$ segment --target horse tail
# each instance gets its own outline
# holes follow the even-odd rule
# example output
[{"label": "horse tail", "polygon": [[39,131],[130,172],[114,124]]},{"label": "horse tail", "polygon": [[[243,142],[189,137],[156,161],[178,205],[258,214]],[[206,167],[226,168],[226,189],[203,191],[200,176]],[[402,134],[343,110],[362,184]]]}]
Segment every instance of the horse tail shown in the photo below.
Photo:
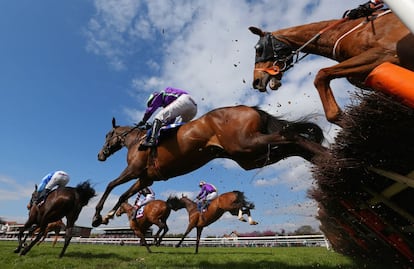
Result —
[{"label": "horse tail", "polygon": [[166,203],[168,207],[169,208],[175,211],[179,210],[180,209],[185,207],[185,206],[180,200],[177,196],[169,196],[169,197],[166,202]]},{"label": "horse tail", "polygon": [[308,121],[300,120],[286,125],[282,134],[288,136],[292,134],[298,134],[306,139],[314,142],[320,144],[325,140],[322,129],[316,124]]},{"label": "horse tail", "polygon": [[234,203],[240,204],[242,208],[253,210],[255,207],[254,203],[251,202],[246,200],[244,193],[236,190],[234,190],[233,193],[235,193],[236,197],[236,201]]},{"label": "horse tail", "polygon": [[85,181],[85,182],[80,183],[75,187],[76,191],[79,195],[80,204],[83,206],[87,205],[89,201],[92,197],[96,196],[96,192],[95,191],[91,186],[89,181]]},{"label": "horse tail", "polygon": [[277,117],[273,116],[257,107],[252,107],[259,113],[261,120],[262,133],[268,133],[279,132],[283,135],[287,137],[291,137],[293,135],[299,135],[307,139],[320,144],[325,140],[322,129],[316,124],[307,120],[314,115],[311,115],[303,118],[296,121],[291,121],[283,120]]}]

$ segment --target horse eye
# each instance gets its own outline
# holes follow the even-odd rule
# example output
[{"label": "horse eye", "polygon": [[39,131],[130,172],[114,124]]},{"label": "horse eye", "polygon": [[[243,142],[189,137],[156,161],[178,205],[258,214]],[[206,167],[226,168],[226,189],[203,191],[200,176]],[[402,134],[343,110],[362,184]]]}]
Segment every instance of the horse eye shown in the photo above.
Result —
[{"label": "horse eye", "polygon": [[263,46],[262,46],[259,44],[255,46],[256,54],[257,56],[261,56],[263,52]]}]

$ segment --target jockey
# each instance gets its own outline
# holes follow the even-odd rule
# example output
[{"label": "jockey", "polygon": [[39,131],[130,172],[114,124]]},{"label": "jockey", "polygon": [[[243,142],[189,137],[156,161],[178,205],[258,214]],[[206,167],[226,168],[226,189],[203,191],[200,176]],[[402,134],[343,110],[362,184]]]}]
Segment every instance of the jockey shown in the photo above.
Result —
[{"label": "jockey", "polygon": [[350,19],[355,19],[372,15],[373,12],[384,7],[383,1],[379,0],[371,0],[359,6],[359,7],[345,12],[343,17],[345,18],[346,17]]},{"label": "jockey", "polygon": [[63,187],[66,186],[70,179],[69,175],[66,172],[62,171],[55,171],[48,174],[42,179],[37,191],[38,193],[38,197],[36,203],[37,204],[43,203],[47,196],[56,185],[59,189],[59,187]]},{"label": "jockey", "polygon": [[157,109],[162,107],[162,109],[155,115],[152,130],[151,137],[140,145],[144,147],[152,147],[156,145],[159,131],[162,126],[172,123],[188,122],[194,118],[197,112],[197,105],[187,92],[183,90],[170,87],[167,87],[164,91],[152,93],[147,101],[147,108],[142,120],[136,125],[140,127],[144,126],[148,120]]},{"label": "jockey", "polygon": [[[135,201],[134,206],[135,211],[134,215],[138,215],[135,213],[140,209],[143,209],[144,206],[145,205],[149,202],[155,200],[155,192],[149,187],[145,187],[145,188],[139,191],[137,195],[137,197]],[[139,215],[143,213],[141,212],[144,210],[140,210]],[[141,199],[141,197],[142,196],[145,198]]]},{"label": "jockey", "polygon": [[209,202],[214,199],[217,198],[218,194],[217,189],[214,185],[207,183],[204,181],[200,181],[199,186],[201,189],[199,193],[196,198],[199,201],[198,206],[199,211],[200,211],[204,212]]}]

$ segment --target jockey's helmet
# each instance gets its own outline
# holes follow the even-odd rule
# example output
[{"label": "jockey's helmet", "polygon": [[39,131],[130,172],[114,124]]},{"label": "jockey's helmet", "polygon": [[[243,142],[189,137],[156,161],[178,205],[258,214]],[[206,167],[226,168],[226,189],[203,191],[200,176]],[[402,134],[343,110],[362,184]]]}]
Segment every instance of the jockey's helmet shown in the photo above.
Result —
[{"label": "jockey's helmet", "polygon": [[200,181],[199,185],[200,187],[204,185],[205,183],[205,181]]}]

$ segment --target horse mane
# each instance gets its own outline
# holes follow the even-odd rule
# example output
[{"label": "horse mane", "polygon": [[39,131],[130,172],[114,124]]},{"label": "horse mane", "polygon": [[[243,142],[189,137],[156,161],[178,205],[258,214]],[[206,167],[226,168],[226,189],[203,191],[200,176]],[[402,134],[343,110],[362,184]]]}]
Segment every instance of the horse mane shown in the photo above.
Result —
[{"label": "horse mane", "polygon": [[83,206],[87,205],[89,201],[92,197],[96,196],[96,192],[95,191],[91,186],[89,180],[80,183],[76,186],[76,190],[79,195],[80,199],[80,204]]},{"label": "horse mane", "polygon": [[180,201],[180,199],[176,196],[172,196],[170,195],[167,200],[166,202],[168,207],[175,211],[176,211],[185,207],[184,203]]},{"label": "horse mane", "polygon": [[261,121],[261,132],[268,134],[281,130],[281,134],[285,135],[287,137],[291,136],[291,134],[296,134],[298,133],[308,139],[320,144],[325,140],[322,129],[316,124],[308,120],[315,115],[310,115],[306,116],[294,121],[290,121],[282,119],[279,117],[272,115],[256,106],[251,107],[259,113]]}]

